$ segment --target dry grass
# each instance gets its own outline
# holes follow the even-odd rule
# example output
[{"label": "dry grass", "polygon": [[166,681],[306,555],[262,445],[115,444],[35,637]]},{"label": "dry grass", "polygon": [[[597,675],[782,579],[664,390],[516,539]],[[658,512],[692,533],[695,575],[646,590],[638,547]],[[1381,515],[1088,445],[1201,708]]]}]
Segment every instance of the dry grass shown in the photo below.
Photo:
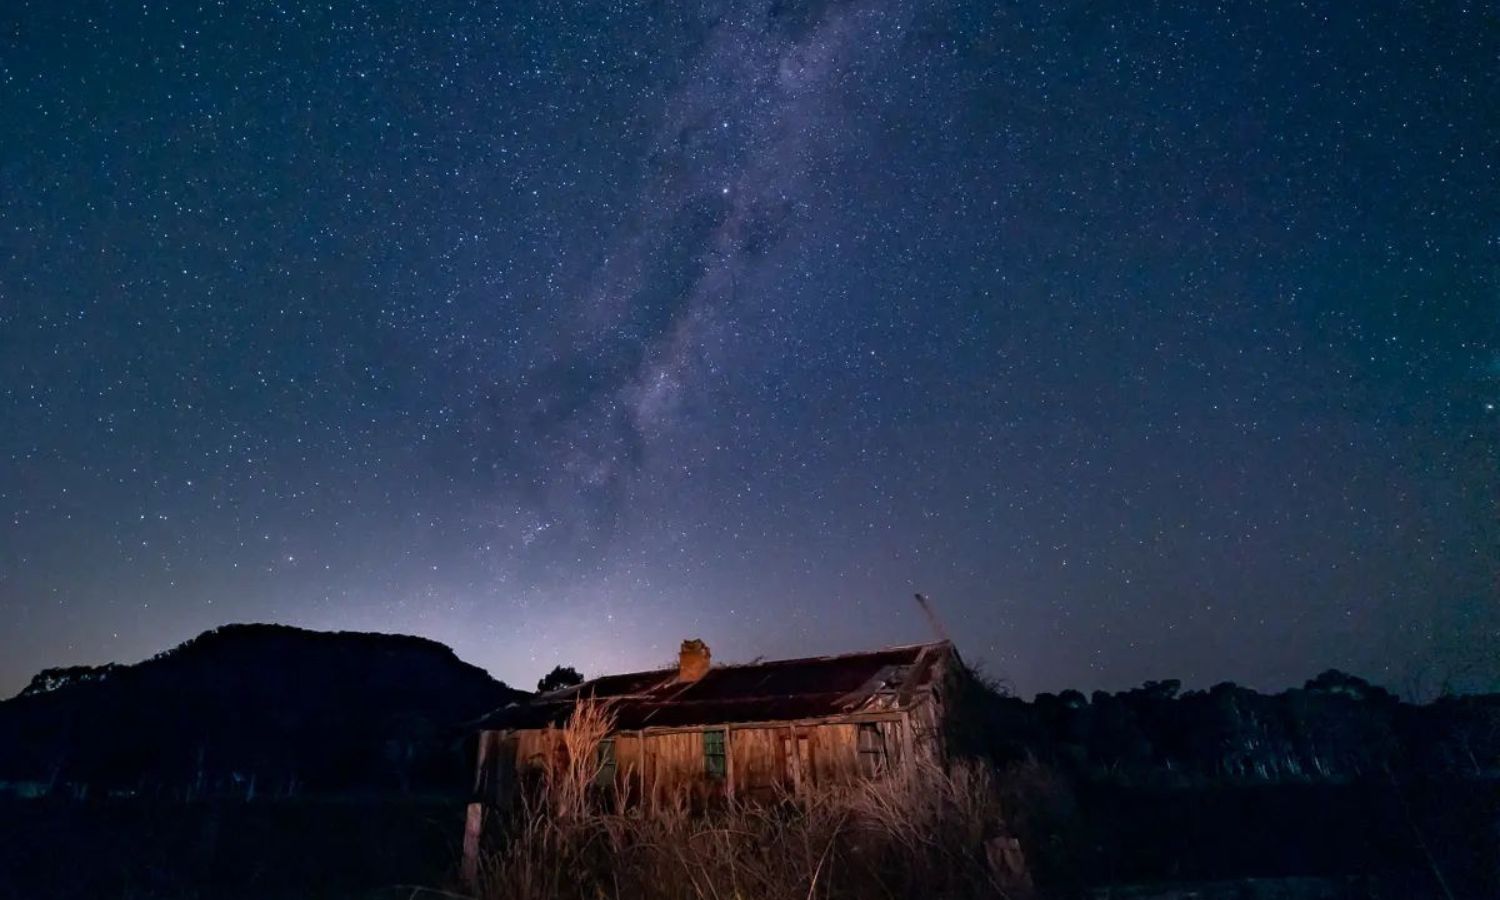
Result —
[{"label": "dry grass", "polygon": [[477,893],[484,900],[604,900],[646,900],[810,900],[814,898],[931,898],[1016,897],[1026,893],[1019,881],[1005,877],[992,857],[1004,833],[996,796],[987,769],[963,765],[945,771],[922,765],[875,781],[824,787],[764,803],[728,802],[704,812],[690,812],[686,799],[646,815],[591,787],[598,772],[596,748],[612,725],[608,709],[585,701],[561,737],[568,750],[544,774],[541,792],[517,811],[496,848],[481,863]]}]

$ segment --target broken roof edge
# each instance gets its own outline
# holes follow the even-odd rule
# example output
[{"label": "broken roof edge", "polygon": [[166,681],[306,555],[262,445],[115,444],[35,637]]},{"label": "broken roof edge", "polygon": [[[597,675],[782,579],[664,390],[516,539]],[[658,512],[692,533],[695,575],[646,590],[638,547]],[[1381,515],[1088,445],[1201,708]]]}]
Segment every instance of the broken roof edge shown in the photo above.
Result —
[{"label": "broken roof edge", "polygon": [[[927,652],[944,646],[957,657],[957,650],[950,638],[932,641],[907,643],[839,653],[767,660],[759,659],[749,662],[715,664],[712,669],[719,670],[787,666],[845,659],[909,650]],[[652,682],[642,692],[612,695],[609,699],[626,699],[643,697],[669,680],[676,680],[677,668],[669,667],[599,675],[578,684],[533,696],[528,703],[549,702],[579,698],[589,686],[608,679],[625,679],[644,678],[651,675],[661,675],[661,680]]]},{"label": "broken roof edge", "polygon": [[[656,669],[601,675],[576,685],[518,700],[484,714],[468,724],[469,730],[488,730],[511,714],[525,710],[542,711],[559,711],[593,695],[588,689],[606,680],[644,679],[650,676],[661,676],[640,685],[635,692],[605,695],[599,701],[611,705],[651,700],[651,694],[677,680],[676,669],[669,667]],[[962,668],[967,668],[951,638],[831,654],[715,665],[714,670],[768,668],[853,659],[903,651],[917,651],[910,665],[928,668],[938,656],[949,656]],[[778,695],[765,695],[761,697],[696,701],[680,699],[665,701],[671,704],[743,702],[775,699]],[[918,685],[909,683],[900,693],[899,705],[909,704]],[[859,690],[842,695],[835,691],[808,692],[815,695],[852,697]]]}]

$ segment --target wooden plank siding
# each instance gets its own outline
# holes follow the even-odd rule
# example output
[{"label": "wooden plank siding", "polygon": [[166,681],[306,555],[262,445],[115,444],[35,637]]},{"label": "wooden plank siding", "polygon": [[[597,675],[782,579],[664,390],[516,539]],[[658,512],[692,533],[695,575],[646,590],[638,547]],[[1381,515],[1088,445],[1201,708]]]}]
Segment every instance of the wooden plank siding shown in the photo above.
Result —
[{"label": "wooden plank siding", "polygon": [[903,765],[909,756],[906,750],[906,731],[904,719],[893,718],[882,721],[877,724],[886,754],[886,764],[893,767]]},{"label": "wooden plank siding", "polygon": [[[878,716],[860,716],[854,721],[712,726],[697,728],[619,732],[611,736],[615,763],[614,783],[630,803],[645,798],[653,803],[673,802],[677,793],[697,801],[715,796],[766,797],[783,788],[799,790],[825,784],[846,783],[933,752],[917,746],[927,743],[926,731],[933,726],[930,714],[909,727],[906,713],[885,713]],[[548,762],[564,752],[558,731],[540,729],[509,732],[482,732],[479,737],[479,775],[475,788],[478,796],[492,803],[511,797],[521,777],[539,772]],[[703,735],[707,731],[725,732],[725,777],[708,776]],[[884,751],[877,764],[861,757],[861,745]],[[861,728],[875,729],[879,736],[861,736]]]},{"label": "wooden plank siding", "polygon": [[616,765],[615,786],[627,803],[637,802],[643,793],[643,741],[640,732],[621,732],[614,735]]},{"label": "wooden plank siding", "polygon": [[521,771],[538,771],[545,768],[549,760],[555,760],[562,749],[560,732],[550,729],[522,730],[514,733],[516,767]]},{"label": "wooden plank siding", "polygon": [[644,770],[646,774],[647,796],[652,804],[672,803],[682,791],[701,784],[704,779],[703,739],[700,730],[657,734],[647,733],[644,737]]},{"label": "wooden plank siding", "polygon": [[812,785],[846,783],[855,779],[858,773],[857,733],[859,725],[853,724],[819,725],[808,730],[811,770],[804,777],[810,776]]},{"label": "wooden plank siding", "polygon": [[732,790],[736,797],[752,798],[764,793],[769,793],[772,786],[781,782],[783,778],[778,756],[779,746],[776,729],[762,728],[735,728],[728,739]]},{"label": "wooden plank siding", "polygon": [[478,763],[474,788],[476,796],[482,798],[508,796],[515,790],[517,776],[520,769],[515,753],[516,743],[504,732],[480,732],[478,738]]}]

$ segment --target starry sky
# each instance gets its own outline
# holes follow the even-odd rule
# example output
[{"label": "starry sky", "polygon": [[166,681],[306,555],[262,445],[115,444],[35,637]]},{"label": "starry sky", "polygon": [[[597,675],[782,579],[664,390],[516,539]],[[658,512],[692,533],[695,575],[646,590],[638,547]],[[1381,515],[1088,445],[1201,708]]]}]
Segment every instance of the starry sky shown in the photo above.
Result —
[{"label": "starry sky", "polygon": [[666,663],[683,637],[704,637],[722,661],[830,652],[929,639],[911,593],[926,591],[963,654],[1021,691],[1126,687],[1154,677],[1281,689],[1334,665],[1401,689],[1500,684],[1500,166],[1499,18],[1491,5],[1459,2],[1102,3],[1061,0],[652,0],[575,3],[10,0],[0,10],[0,696],[46,665],[135,661],[226,621],[425,634],[520,687],[560,662],[592,674]]}]

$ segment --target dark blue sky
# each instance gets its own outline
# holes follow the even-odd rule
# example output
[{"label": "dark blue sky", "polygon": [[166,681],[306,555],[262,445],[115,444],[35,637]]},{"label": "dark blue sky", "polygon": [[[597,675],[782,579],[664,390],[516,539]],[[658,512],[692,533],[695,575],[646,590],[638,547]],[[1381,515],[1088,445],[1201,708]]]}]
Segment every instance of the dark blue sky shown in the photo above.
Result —
[{"label": "dark blue sky", "polygon": [[1124,686],[1159,677],[1280,688],[1334,665],[1401,688],[1500,680],[1500,131],[1496,12],[1484,4],[1422,2],[1213,4],[871,0],[677,3],[12,3],[0,10],[0,696],[46,665],[134,660],[229,620],[424,634],[522,687],[557,662],[592,673],[664,662],[684,636],[704,637],[722,660],[823,652],[927,638],[911,592],[931,594],[962,652],[1025,691]]}]

